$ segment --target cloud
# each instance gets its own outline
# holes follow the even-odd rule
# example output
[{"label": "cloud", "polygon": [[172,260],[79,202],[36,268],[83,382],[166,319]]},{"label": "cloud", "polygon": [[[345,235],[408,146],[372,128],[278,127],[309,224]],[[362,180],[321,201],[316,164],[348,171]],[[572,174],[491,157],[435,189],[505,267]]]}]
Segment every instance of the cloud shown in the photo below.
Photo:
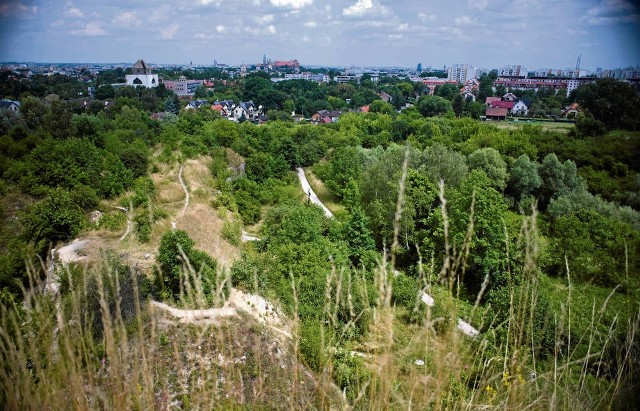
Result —
[{"label": "cloud", "polygon": [[373,8],[372,0],[358,0],[355,4],[349,7],[343,9],[342,13],[345,15],[350,16],[354,15],[359,16],[365,14],[369,10]]},{"label": "cloud", "polygon": [[317,27],[317,23],[314,21],[309,21],[304,23],[304,26],[308,28],[315,28]]},{"label": "cloud", "polygon": [[640,14],[637,7],[630,2],[625,0],[601,0],[600,4],[589,9],[585,15],[580,18],[580,22],[591,26],[610,25],[629,23],[640,23]]},{"label": "cloud", "polygon": [[514,31],[524,30],[527,28],[527,24],[523,22],[511,22],[513,23],[508,23],[504,25],[505,30]]},{"label": "cloud", "polygon": [[171,7],[167,5],[164,5],[160,7],[155,9],[154,10],[148,18],[148,21],[152,23],[158,23],[163,22],[169,20],[170,15],[171,11]]},{"label": "cloud", "polygon": [[84,17],[84,14],[80,9],[73,7],[64,12],[65,17],[82,18]]},{"label": "cloud", "polygon": [[86,24],[83,29],[73,30],[69,33],[76,36],[95,37],[107,35],[107,31],[103,27],[102,23],[95,21]]},{"label": "cloud", "polygon": [[163,39],[168,40],[173,39],[175,35],[178,31],[180,27],[180,25],[174,23],[167,27],[161,29],[160,32],[160,37]]},{"label": "cloud", "polygon": [[484,10],[488,5],[488,0],[468,0],[468,4],[471,9],[473,9]]},{"label": "cloud", "polygon": [[270,34],[274,34],[276,33],[276,29],[273,25],[269,25],[267,28],[267,29]]},{"label": "cloud", "polygon": [[123,27],[140,26],[141,22],[137,15],[136,11],[129,11],[118,14],[113,20],[113,23],[118,26]]},{"label": "cloud", "polygon": [[31,14],[36,14],[40,8],[37,6],[28,6],[18,1],[7,1],[0,4],[0,16],[10,16],[14,15],[17,16],[21,16]]},{"label": "cloud", "polygon": [[313,4],[313,0],[270,0],[271,4],[274,6],[278,7],[282,7],[301,8],[305,6]]},{"label": "cloud", "polygon": [[223,25],[217,25],[215,28],[217,32],[221,34],[226,32],[227,30],[227,28]]},{"label": "cloud", "polygon": [[437,17],[435,15],[431,14],[427,15],[429,14],[424,13],[420,12],[422,13],[418,13],[418,18],[423,22],[431,22],[436,21]]},{"label": "cloud", "polygon": [[475,19],[472,18],[468,16],[464,15],[465,16],[456,17],[454,21],[456,26],[460,27],[465,26],[471,26],[476,24]]},{"label": "cloud", "polygon": [[260,17],[258,17],[254,20],[259,24],[269,24],[273,22],[274,18],[275,17],[271,14],[268,14]]}]

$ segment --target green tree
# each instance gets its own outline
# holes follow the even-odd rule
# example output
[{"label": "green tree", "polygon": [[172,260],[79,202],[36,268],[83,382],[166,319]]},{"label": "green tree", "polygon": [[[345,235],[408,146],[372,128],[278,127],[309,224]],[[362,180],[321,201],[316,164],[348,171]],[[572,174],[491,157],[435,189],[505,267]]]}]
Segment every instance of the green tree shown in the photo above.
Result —
[{"label": "green tree", "polygon": [[329,165],[326,182],[329,189],[338,196],[343,197],[345,188],[350,179],[358,180],[363,169],[363,157],[359,148],[346,146],[338,148],[333,152],[329,161]]},{"label": "green tree", "polygon": [[375,249],[375,243],[373,239],[372,234],[369,228],[369,221],[367,216],[359,205],[350,210],[350,214],[345,226],[345,239],[349,247],[349,252],[353,263],[357,264],[367,252]]},{"label": "green tree", "polygon": [[462,154],[449,149],[438,143],[424,149],[421,159],[421,166],[432,181],[437,184],[440,180],[444,180],[445,184],[453,187],[457,186],[462,179],[466,176],[468,169],[465,158]]},{"label": "green tree", "polygon": [[25,238],[34,242],[39,252],[44,252],[49,245],[54,245],[60,241],[65,241],[77,235],[85,219],[81,209],[73,201],[68,191],[60,188],[56,188],[48,192],[47,196],[29,209],[23,216],[24,234]]},{"label": "green tree", "polygon": [[451,102],[441,97],[437,96],[423,96],[418,99],[417,105],[420,112],[424,117],[430,117],[447,114],[448,113],[453,112]]},{"label": "green tree", "polygon": [[95,95],[96,99],[101,100],[103,100],[115,98],[115,90],[111,84],[106,84],[99,86],[96,90]]},{"label": "green tree", "polygon": [[520,201],[528,197],[533,196],[542,184],[542,180],[538,173],[538,167],[537,163],[531,161],[527,155],[524,154],[518,157],[512,166],[509,179],[508,191],[516,200]]},{"label": "green tree", "polygon": [[584,187],[584,181],[577,174],[577,167],[573,161],[567,160],[563,163],[560,162],[555,154],[552,153],[545,156],[539,169],[540,176],[542,181],[540,192],[542,207],[544,210],[551,200],[563,195],[565,195],[574,190]]},{"label": "green tree", "polygon": [[610,78],[603,78],[595,82],[578,87],[573,94],[573,98],[580,106],[586,110],[596,119],[611,129],[618,128],[625,128],[636,130],[640,127],[640,98],[630,84]]},{"label": "green tree", "polygon": [[38,129],[44,122],[45,116],[49,110],[46,104],[41,100],[32,96],[30,96],[23,99],[21,102],[20,112],[25,120],[27,126],[32,130]]},{"label": "green tree", "polygon": [[460,94],[460,90],[457,84],[444,84],[436,87],[435,91],[435,95],[446,99],[453,102],[455,98]]},{"label": "green tree", "polygon": [[187,263],[189,263],[194,271],[201,274],[204,297],[211,297],[211,291],[215,286],[215,278],[217,265],[216,261],[204,252],[194,249],[195,243],[184,230],[173,230],[165,233],[162,237],[158,252],[158,261],[160,265],[160,271],[158,281],[160,288],[171,296],[175,298],[184,293],[185,281],[190,281],[191,287],[195,289],[197,285],[193,281],[192,276],[187,270]]},{"label": "green tree", "polygon": [[493,187],[501,191],[505,189],[508,176],[506,163],[502,158],[499,152],[493,148],[488,147],[479,149],[468,156],[467,161],[470,170],[474,170],[478,169],[484,171],[487,176],[492,182]]}]

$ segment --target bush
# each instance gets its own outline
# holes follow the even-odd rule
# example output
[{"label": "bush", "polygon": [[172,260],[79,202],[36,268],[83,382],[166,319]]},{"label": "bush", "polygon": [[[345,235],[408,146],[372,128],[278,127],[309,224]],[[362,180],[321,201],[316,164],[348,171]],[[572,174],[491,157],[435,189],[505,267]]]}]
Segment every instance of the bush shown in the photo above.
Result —
[{"label": "bush", "polygon": [[[204,297],[211,300],[211,292],[214,288],[216,275],[217,263],[214,259],[205,253],[193,248],[195,243],[184,230],[172,230],[163,235],[158,252],[158,261],[160,264],[160,269],[159,286],[161,290],[166,291],[174,298],[184,294],[184,289],[185,281],[189,281],[189,285],[194,289],[201,288],[204,293]],[[196,272],[201,274],[202,284],[196,284],[192,282],[191,274],[186,271],[187,261],[184,260],[183,255],[185,256],[191,266]]]},{"label": "bush", "polygon": [[38,251],[43,252],[50,244],[54,244],[60,241],[65,241],[77,235],[86,219],[80,208],[74,203],[68,191],[59,188],[50,191],[44,199],[34,205],[23,215],[24,235],[27,240],[31,240],[36,243]]},{"label": "bush", "polygon": [[233,220],[226,220],[223,225],[221,232],[223,238],[233,245],[239,245],[241,241],[242,232],[242,228],[241,223]]}]

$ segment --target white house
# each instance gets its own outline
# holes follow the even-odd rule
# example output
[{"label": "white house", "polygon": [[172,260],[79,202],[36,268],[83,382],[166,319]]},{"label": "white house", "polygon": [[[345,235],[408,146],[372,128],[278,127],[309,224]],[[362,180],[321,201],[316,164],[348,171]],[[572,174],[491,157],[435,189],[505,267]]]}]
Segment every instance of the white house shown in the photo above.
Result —
[{"label": "white house", "polygon": [[526,116],[528,113],[528,107],[526,103],[522,100],[518,100],[514,105],[512,109],[511,110],[512,115],[521,116]]},{"label": "white house", "polygon": [[2,99],[4,100],[0,100],[0,110],[4,111],[8,111],[17,112],[20,110],[20,102],[6,99]]}]

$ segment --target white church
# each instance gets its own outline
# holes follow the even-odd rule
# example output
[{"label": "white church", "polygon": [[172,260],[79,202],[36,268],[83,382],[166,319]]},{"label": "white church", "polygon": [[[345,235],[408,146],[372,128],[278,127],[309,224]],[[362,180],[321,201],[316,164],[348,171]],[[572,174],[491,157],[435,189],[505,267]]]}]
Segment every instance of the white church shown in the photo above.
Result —
[{"label": "white church", "polygon": [[157,74],[152,74],[152,69],[143,61],[145,60],[139,59],[134,65],[132,69],[134,73],[126,75],[126,86],[144,86],[149,88],[153,87],[157,87],[159,79]]}]

